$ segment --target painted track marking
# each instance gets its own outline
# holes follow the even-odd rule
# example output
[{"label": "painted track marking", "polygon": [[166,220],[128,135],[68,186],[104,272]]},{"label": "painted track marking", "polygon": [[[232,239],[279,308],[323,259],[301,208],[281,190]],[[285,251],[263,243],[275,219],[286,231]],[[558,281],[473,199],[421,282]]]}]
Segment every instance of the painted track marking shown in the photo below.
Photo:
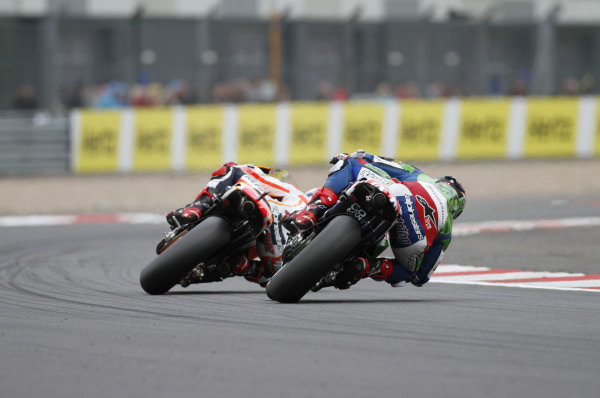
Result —
[{"label": "painted track marking", "polygon": [[528,271],[513,269],[493,269],[485,267],[465,266],[454,264],[441,264],[431,277],[431,282],[438,283],[471,284],[493,286],[503,286],[527,288],[534,288],[564,290],[600,292],[600,275],[587,275],[580,273],[552,272],[544,272]]},{"label": "painted track marking", "polygon": [[157,224],[166,223],[164,215],[148,213],[120,213],[118,214],[101,214],[79,215],[42,215],[20,216],[10,216],[0,217],[0,227],[48,226],[68,225],[91,224]]},{"label": "painted track marking", "polygon": [[574,217],[572,218],[549,219],[533,220],[516,220],[488,221],[468,223],[457,223],[454,227],[452,233],[455,236],[465,236],[486,233],[497,233],[517,231],[526,231],[538,229],[560,229],[578,227],[589,227],[600,226],[600,217]]}]

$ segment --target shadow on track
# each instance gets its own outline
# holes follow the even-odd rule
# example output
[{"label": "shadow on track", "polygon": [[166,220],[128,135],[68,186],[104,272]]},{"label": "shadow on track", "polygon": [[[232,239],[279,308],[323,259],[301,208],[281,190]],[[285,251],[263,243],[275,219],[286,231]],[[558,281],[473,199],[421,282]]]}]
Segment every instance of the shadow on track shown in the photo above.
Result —
[{"label": "shadow on track", "polygon": [[179,291],[169,292],[165,293],[165,296],[176,295],[220,295],[224,294],[228,295],[245,294],[260,294],[265,295],[265,291],[240,291],[229,290],[225,291]]},{"label": "shadow on track", "polygon": [[457,301],[454,299],[408,299],[395,298],[391,299],[336,299],[318,300],[304,299],[299,302],[293,304],[360,304],[383,303],[412,303],[410,304],[419,303],[431,303],[442,302]]}]

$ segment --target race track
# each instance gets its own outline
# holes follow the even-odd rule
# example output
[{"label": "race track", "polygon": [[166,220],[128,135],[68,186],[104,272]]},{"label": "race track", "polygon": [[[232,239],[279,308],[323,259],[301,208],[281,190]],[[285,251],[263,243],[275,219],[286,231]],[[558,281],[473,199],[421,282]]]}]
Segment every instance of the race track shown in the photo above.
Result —
[{"label": "race track", "polygon": [[[346,291],[326,290],[309,295],[297,306],[272,303],[261,288],[239,279],[211,285],[192,286],[158,298],[142,293],[138,281],[140,269],[152,259],[154,247],[165,227],[153,225],[84,225],[76,226],[0,228],[0,397],[41,397],[289,397],[598,397],[600,389],[600,293],[431,283],[420,289],[412,286],[396,289],[367,280]],[[600,226],[550,231],[513,232],[456,237],[444,261],[449,263],[600,274]],[[554,199],[535,201],[472,202],[462,222],[502,219],[589,216],[600,215],[599,198]]]}]

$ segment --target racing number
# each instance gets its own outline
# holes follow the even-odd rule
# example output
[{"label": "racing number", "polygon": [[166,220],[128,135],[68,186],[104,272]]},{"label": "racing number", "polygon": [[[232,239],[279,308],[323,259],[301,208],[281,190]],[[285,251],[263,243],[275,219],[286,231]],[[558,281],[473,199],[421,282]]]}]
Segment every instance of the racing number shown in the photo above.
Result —
[{"label": "racing number", "polygon": [[355,218],[360,221],[361,220],[366,216],[366,212],[362,209],[360,207],[357,203],[353,203],[347,210],[348,213]]}]

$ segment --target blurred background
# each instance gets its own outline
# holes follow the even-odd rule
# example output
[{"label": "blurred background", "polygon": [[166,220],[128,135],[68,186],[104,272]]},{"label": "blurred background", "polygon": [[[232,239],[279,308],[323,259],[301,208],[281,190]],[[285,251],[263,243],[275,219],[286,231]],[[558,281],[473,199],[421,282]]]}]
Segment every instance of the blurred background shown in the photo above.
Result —
[{"label": "blurred background", "polygon": [[[324,164],[329,154],[361,148],[408,160],[517,159],[530,157],[593,158],[600,155],[596,95],[600,89],[600,1],[592,0],[315,0],[0,0],[0,175],[100,173],[139,171],[206,170],[233,159],[285,166]],[[309,153],[311,161],[301,162]]]},{"label": "blurred background", "polygon": [[76,106],[102,107],[227,102],[370,98],[426,98],[479,95],[569,95],[598,93],[600,73],[600,2],[595,0],[205,0],[197,1],[123,0],[0,0],[0,110],[44,109],[58,115]]}]

